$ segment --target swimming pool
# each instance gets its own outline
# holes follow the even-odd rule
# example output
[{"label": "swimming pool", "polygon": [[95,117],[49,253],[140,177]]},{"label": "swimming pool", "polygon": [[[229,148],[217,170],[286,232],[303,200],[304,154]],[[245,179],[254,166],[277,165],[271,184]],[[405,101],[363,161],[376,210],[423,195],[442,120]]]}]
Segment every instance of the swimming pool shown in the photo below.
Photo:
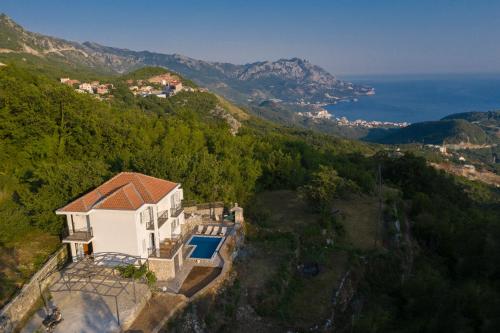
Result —
[{"label": "swimming pool", "polygon": [[188,245],[194,246],[194,248],[188,257],[195,259],[212,259],[216,252],[219,248],[223,241],[223,237],[203,236],[192,236],[188,243]]}]

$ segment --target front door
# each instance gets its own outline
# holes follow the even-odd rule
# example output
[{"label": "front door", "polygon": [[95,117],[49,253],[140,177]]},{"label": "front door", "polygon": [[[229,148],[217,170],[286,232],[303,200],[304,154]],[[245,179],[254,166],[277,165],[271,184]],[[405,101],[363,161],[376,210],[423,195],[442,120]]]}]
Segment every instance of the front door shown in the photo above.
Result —
[{"label": "front door", "polygon": [[91,242],[87,244],[83,244],[83,251],[85,255],[91,255],[93,253],[93,249],[92,242]]},{"label": "front door", "polygon": [[155,249],[156,245],[155,247],[155,240],[154,233],[150,233],[150,240],[149,244],[150,242],[149,246],[150,244],[150,249]]}]

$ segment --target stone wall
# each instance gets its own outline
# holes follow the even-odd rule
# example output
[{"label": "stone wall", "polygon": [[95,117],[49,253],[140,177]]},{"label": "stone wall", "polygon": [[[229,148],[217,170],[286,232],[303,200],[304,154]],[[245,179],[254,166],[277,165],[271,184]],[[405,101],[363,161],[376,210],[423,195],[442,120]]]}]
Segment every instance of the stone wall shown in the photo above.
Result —
[{"label": "stone wall", "polygon": [[159,281],[165,281],[175,276],[174,264],[173,260],[158,258],[149,258],[148,261],[149,270],[153,272]]},{"label": "stone wall", "polygon": [[195,214],[209,217],[215,219],[215,216],[219,216],[219,218],[222,218],[224,208],[224,204],[221,202],[214,202],[210,203],[205,203],[187,206],[184,206],[184,212],[187,214]]},{"label": "stone wall", "polygon": [[28,314],[34,305],[40,297],[41,293],[45,289],[61,276],[59,270],[68,262],[68,247],[64,244],[44,265],[41,269],[36,272],[29,282],[25,284],[21,290],[9,303],[4,306],[0,312],[0,333],[11,332],[15,329]]},{"label": "stone wall", "polygon": [[192,215],[188,218],[185,218],[185,222],[182,226],[182,234],[186,234],[187,232],[191,232],[196,226],[203,223],[203,221],[201,215]]},{"label": "stone wall", "polygon": [[144,292],[139,296],[139,302],[131,309],[131,313],[120,325],[123,331],[127,331],[137,317],[144,309],[148,302],[152,296],[151,290],[147,287]]},{"label": "stone wall", "polygon": [[235,223],[244,224],[243,208],[236,205],[235,203],[235,205],[232,209],[231,207],[231,213],[232,211],[235,215]]},{"label": "stone wall", "polygon": [[182,245],[172,257],[172,259],[150,257],[148,260],[148,269],[154,273],[158,281],[165,281],[175,277],[176,272],[175,271],[175,265],[174,258],[178,255],[178,260],[179,268],[183,268],[182,267],[184,263],[183,252],[184,245]]}]

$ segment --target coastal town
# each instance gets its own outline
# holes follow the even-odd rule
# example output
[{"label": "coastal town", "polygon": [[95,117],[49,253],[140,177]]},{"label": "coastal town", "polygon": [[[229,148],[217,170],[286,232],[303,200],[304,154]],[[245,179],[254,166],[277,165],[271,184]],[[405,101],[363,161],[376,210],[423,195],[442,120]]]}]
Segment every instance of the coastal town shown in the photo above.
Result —
[{"label": "coastal town", "polygon": [[407,122],[400,122],[378,121],[371,121],[359,119],[352,121],[349,120],[345,117],[335,118],[328,110],[322,109],[311,111],[301,112],[297,112],[297,115],[303,117],[315,120],[329,120],[335,122],[339,126],[351,127],[372,128],[401,128],[406,127],[411,124]]},{"label": "coastal town", "polygon": [[378,121],[371,121],[359,119],[352,121],[348,120],[345,116],[340,118],[335,118],[337,125],[342,126],[352,127],[373,128],[402,128],[406,127],[411,124],[407,122],[400,122]]}]

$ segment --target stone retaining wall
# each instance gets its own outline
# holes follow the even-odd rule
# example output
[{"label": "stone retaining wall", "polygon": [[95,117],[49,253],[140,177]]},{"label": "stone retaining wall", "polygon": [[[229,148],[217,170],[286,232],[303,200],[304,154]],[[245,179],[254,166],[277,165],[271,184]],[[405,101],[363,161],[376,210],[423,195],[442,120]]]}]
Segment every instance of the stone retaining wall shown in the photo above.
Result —
[{"label": "stone retaining wall", "polygon": [[28,314],[34,305],[40,297],[41,293],[45,289],[61,276],[59,270],[68,262],[68,247],[64,245],[51,256],[41,269],[36,272],[29,282],[25,284],[19,293],[7,304],[0,310],[0,333],[12,332]]},{"label": "stone retaining wall", "polygon": [[132,314],[128,316],[126,320],[120,325],[123,331],[125,331],[132,325],[134,321],[141,312],[142,311],[143,311],[149,300],[152,296],[151,290],[147,287],[146,293],[141,295],[140,298],[140,302],[134,306],[132,310],[131,309]]}]

